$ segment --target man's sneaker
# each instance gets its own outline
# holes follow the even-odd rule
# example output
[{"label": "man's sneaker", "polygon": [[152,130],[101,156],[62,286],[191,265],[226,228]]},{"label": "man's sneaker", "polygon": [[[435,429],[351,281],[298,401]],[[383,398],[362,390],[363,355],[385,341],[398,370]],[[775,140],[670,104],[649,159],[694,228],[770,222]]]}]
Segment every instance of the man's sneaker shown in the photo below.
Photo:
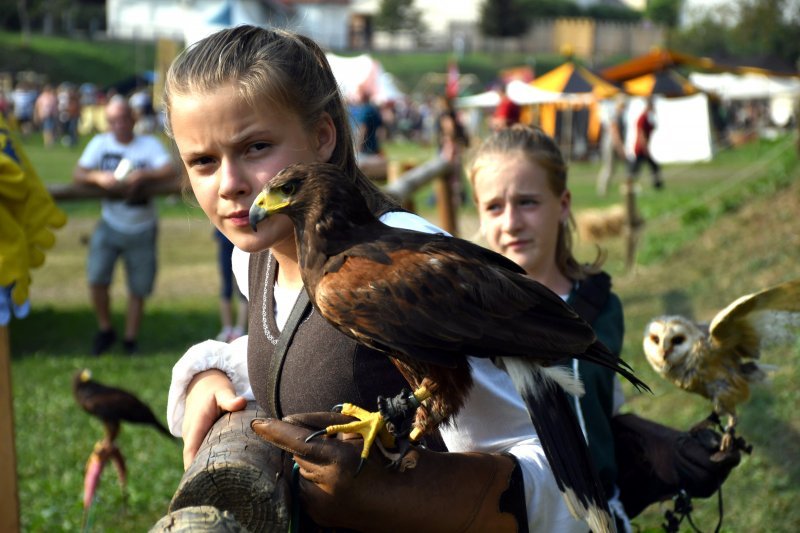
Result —
[{"label": "man's sneaker", "polygon": [[243,328],[237,326],[232,328],[227,338],[227,342],[230,342],[244,335],[244,331]]},{"label": "man's sneaker", "polygon": [[131,340],[123,340],[123,349],[126,355],[135,355],[138,351],[138,344],[135,339]]},{"label": "man's sneaker", "polygon": [[92,355],[98,356],[109,350],[116,340],[116,335],[114,329],[103,331],[97,331],[93,340],[92,351]]}]

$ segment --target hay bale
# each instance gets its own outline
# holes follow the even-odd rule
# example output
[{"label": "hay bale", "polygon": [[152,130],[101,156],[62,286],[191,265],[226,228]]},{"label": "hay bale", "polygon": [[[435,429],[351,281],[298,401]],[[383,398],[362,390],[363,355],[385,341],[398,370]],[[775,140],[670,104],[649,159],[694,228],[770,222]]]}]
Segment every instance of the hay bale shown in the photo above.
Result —
[{"label": "hay bale", "polygon": [[585,242],[595,243],[615,237],[623,235],[625,230],[626,222],[626,214],[624,206],[620,204],[616,204],[606,208],[586,209],[576,214],[576,221],[577,231],[580,239]]}]

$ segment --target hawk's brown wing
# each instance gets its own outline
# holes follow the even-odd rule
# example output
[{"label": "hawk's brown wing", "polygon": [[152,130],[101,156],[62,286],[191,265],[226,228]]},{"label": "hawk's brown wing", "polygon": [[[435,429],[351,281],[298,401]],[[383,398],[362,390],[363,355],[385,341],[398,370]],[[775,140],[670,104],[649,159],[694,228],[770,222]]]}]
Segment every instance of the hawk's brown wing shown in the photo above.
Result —
[{"label": "hawk's brown wing", "polygon": [[453,366],[452,357],[467,354],[477,356],[522,356],[535,358],[545,365],[582,353],[596,340],[593,331],[562,299],[542,285],[521,274],[518,266],[500,255],[463,240],[383,227],[380,239],[363,242],[348,249],[346,256],[333,257],[316,290],[316,301],[322,315],[359,340],[376,348],[403,353],[415,358],[447,366]]}]

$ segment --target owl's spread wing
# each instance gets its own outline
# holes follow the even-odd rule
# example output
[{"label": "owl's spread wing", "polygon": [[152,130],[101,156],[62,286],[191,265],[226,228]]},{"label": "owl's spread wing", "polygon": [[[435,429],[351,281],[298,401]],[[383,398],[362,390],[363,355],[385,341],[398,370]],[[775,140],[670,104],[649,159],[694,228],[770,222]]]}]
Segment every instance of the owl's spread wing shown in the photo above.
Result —
[{"label": "owl's spread wing", "polygon": [[755,358],[759,356],[760,346],[765,342],[776,342],[783,339],[793,338],[794,334],[793,330],[800,326],[800,279],[783,283],[761,291],[738,298],[715,316],[709,327],[710,340],[713,346],[723,352],[743,358]]}]

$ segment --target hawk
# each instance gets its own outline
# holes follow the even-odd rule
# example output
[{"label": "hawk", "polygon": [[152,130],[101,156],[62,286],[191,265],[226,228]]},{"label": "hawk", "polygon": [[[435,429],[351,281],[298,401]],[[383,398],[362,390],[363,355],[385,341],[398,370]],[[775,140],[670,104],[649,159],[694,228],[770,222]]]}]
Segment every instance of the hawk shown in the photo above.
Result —
[{"label": "hawk", "polygon": [[573,515],[587,521],[594,532],[611,530],[605,496],[594,471],[583,436],[562,386],[577,388],[575,380],[553,366],[574,356],[614,369],[641,388],[647,388],[624,363],[597,340],[593,331],[559,296],[527,276],[517,264],[499,254],[462,239],[389,227],[375,218],[356,186],[338,167],[329,164],[291,165],[273,177],[251,206],[250,219],[253,228],[268,215],[286,214],[294,224],[300,269],[305,287],[316,310],[340,331],[362,343],[387,354],[414,389],[414,393],[390,400],[379,399],[379,413],[371,415],[362,409],[345,404],[343,411],[362,420],[351,425],[328,427],[326,433],[359,432],[366,438],[363,459],[386,419],[387,404],[407,403],[413,422],[412,440],[446,421],[462,407],[472,384],[467,355],[488,358],[507,372],[525,402],[558,485]]},{"label": "hawk", "polygon": [[124,456],[115,442],[120,430],[121,421],[125,421],[150,425],[166,436],[172,437],[169,431],[155,416],[150,408],[130,392],[102,384],[92,379],[91,370],[83,369],[75,374],[73,380],[73,394],[78,404],[88,413],[100,419],[104,426],[104,439],[96,443],[86,464],[84,482],[84,511],[83,520],[85,525],[103,469],[109,460],[113,462],[118,473],[120,485],[124,495],[127,473]]},{"label": "hawk", "polygon": [[73,381],[73,391],[76,401],[85,411],[101,420],[105,429],[105,439],[107,443],[113,444],[119,433],[121,421],[125,421],[153,426],[161,433],[172,438],[170,432],[155,416],[150,407],[130,392],[118,388],[107,386],[92,379],[91,370],[83,369],[75,374]]}]

